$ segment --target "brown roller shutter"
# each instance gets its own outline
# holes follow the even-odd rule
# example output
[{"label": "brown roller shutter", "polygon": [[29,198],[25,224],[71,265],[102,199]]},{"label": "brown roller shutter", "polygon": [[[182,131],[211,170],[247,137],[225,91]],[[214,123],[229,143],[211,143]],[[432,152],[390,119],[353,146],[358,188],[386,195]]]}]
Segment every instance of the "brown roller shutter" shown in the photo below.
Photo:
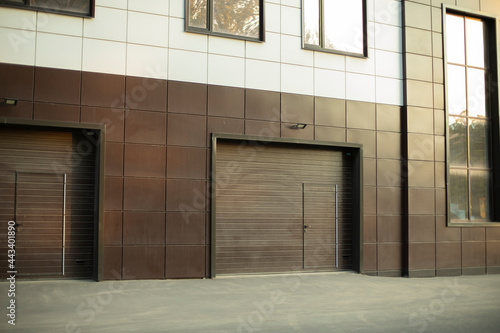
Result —
[{"label": "brown roller shutter", "polygon": [[1,252],[6,254],[6,225],[9,220],[13,220],[17,223],[16,240],[16,263],[17,277],[54,277],[89,278],[93,277],[94,257],[94,239],[96,212],[95,208],[96,156],[95,146],[91,141],[86,131],[78,130],[70,132],[1,127],[0,132],[0,187],[2,191],[0,215],[3,226],[0,235],[2,240]]},{"label": "brown roller shutter", "polygon": [[341,150],[284,144],[253,144],[226,141],[217,143],[216,170],[216,274],[263,273],[306,271],[329,271],[352,268],[352,163],[349,154]]}]

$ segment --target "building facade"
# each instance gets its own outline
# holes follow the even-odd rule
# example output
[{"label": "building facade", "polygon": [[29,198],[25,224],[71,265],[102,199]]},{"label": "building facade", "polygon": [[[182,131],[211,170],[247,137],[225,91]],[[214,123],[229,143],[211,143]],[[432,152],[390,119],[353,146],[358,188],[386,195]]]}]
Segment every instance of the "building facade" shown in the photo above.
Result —
[{"label": "building facade", "polygon": [[[7,255],[14,230],[17,275],[31,278],[78,277],[98,280],[196,278],[233,274],[354,270],[369,275],[417,277],[500,273],[500,130],[498,94],[498,19],[500,4],[497,0],[367,0],[347,1],[297,0],[204,1],[190,0],[86,0],[70,2],[0,1],[0,122],[1,252]],[[3,274],[9,270],[7,260],[0,264]]]}]

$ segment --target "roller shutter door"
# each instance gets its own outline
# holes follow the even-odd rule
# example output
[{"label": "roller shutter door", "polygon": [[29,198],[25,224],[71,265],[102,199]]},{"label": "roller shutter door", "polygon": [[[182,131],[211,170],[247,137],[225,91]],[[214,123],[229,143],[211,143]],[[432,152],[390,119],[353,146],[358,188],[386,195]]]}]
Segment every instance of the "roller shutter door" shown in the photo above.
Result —
[{"label": "roller shutter door", "polygon": [[[2,240],[1,251],[7,258],[7,222],[12,219],[17,223],[16,232],[16,262],[17,277],[40,278],[49,277],[92,278],[94,268],[94,241],[96,214],[95,192],[96,174],[96,149],[86,131],[55,131],[0,127],[0,186],[1,198],[0,216],[3,226],[0,235]],[[8,271],[5,266],[2,271]],[[1,264],[6,265],[6,260]]]},{"label": "roller shutter door", "polygon": [[352,165],[350,154],[346,151],[285,144],[253,144],[224,141],[217,144],[216,163],[216,274],[234,274],[318,271],[332,271],[352,268]]}]

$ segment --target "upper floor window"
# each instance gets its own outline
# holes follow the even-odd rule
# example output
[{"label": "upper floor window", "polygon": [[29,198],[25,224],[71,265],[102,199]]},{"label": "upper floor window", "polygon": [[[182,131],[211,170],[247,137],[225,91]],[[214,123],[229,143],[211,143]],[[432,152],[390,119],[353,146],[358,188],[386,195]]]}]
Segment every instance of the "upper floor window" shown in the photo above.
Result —
[{"label": "upper floor window", "polygon": [[495,182],[495,175],[498,175],[498,155],[499,151],[498,128],[498,97],[495,84],[497,78],[495,22],[486,18],[472,17],[461,14],[447,13],[445,17],[446,33],[446,65],[447,77],[448,153],[448,186],[449,218],[451,222],[486,222],[493,221],[495,217],[495,184],[498,193],[498,182]]},{"label": "upper floor window", "polygon": [[36,10],[48,12],[61,13],[72,15],[81,16],[87,16],[91,17],[94,13],[94,0],[0,0],[0,5],[3,6],[17,7]]},{"label": "upper floor window", "polygon": [[367,38],[366,0],[303,0],[302,4],[303,12],[303,42],[304,48],[309,49],[326,51],[366,57],[368,55]]},{"label": "upper floor window", "polygon": [[242,39],[261,41],[264,40],[263,25],[263,0],[186,0],[186,23],[186,31],[217,35]]}]

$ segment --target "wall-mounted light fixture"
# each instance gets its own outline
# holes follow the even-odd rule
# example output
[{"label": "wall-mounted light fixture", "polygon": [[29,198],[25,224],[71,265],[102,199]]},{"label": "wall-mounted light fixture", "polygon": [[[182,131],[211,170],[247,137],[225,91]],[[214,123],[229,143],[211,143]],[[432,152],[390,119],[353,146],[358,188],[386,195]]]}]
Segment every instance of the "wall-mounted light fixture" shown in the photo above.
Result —
[{"label": "wall-mounted light fixture", "polygon": [[305,129],[307,125],[308,124],[301,123],[296,124],[289,127],[292,129]]},{"label": "wall-mounted light fixture", "polygon": [[0,105],[12,106],[16,106],[18,101],[15,99],[11,99],[8,98],[4,99],[0,99]]}]

